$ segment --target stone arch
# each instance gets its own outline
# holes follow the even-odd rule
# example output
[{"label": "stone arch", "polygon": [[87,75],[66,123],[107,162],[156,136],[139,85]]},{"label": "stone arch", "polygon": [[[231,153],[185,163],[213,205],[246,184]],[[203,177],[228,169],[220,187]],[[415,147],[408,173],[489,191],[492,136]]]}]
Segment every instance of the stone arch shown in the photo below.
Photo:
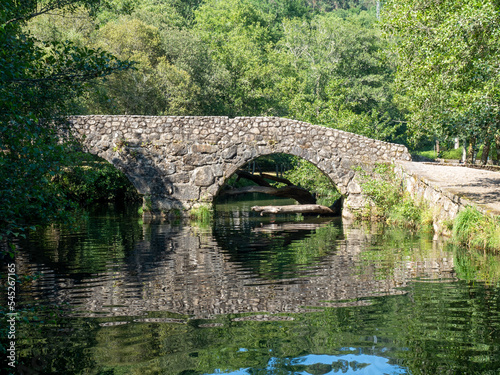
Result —
[{"label": "stone arch", "polygon": [[[85,151],[102,158],[111,164],[125,175],[128,180],[134,187],[139,195],[143,197],[143,204],[144,208],[149,208],[153,203],[154,197],[161,197],[165,195],[172,195],[175,189],[175,184],[165,176],[165,170],[150,162],[151,153],[145,148],[135,142],[129,142],[118,139],[110,145],[101,146],[90,143],[86,140],[82,143],[85,147]],[[174,209],[182,210],[183,206],[183,201],[170,197],[170,202],[166,205],[159,206],[159,209],[167,211]]]},{"label": "stone arch", "polygon": [[[274,152],[258,154],[254,157],[245,162],[244,160],[236,165],[226,165],[225,168],[226,173],[218,180],[215,183],[218,188],[214,195],[207,198],[213,202],[216,197],[220,194],[222,188],[227,181],[233,176],[235,172],[243,167],[249,163],[256,160],[261,157],[266,156],[280,154],[296,156],[310,163],[318,169],[318,171],[327,177],[334,188],[338,188],[336,182],[333,178],[338,177],[334,175],[332,179],[332,174],[328,174],[312,161],[308,160],[301,156],[277,151]],[[344,195],[341,191],[341,195],[344,196]]]},{"label": "stone arch", "polygon": [[356,173],[352,167],[367,164],[364,160],[352,160],[336,153],[330,154],[325,151],[324,144],[314,149],[308,145],[298,145],[285,139],[285,141],[278,141],[266,144],[260,144],[253,142],[241,144],[230,144],[225,150],[229,159],[232,154],[236,160],[232,162],[223,162],[222,165],[223,170],[219,177],[214,178],[214,183],[206,191],[206,195],[201,197],[201,201],[208,203],[212,203],[222,187],[229,177],[233,175],[236,171],[246,164],[262,156],[281,153],[296,156],[312,164],[326,176],[339,191],[343,199],[343,217],[351,217],[354,211],[365,207],[366,200],[355,178]]},{"label": "stone arch", "polygon": [[74,131],[83,137],[82,141],[89,151],[98,155],[111,162],[123,171],[141,194],[149,198],[150,207],[144,207],[156,212],[168,212],[174,209],[187,210],[203,202],[210,203],[226,179],[244,164],[260,156],[275,153],[291,154],[309,161],[329,177],[345,198],[343,214],[348,214],[352,210],[364,208],[366,201],[355,179],[356,172],[351,167],[398,160],[412,160],[405,146],[370,139],[359,135],[294,120],[272,117],[187,117],[123,116],[76,116],[69,119]]},{"label": "stone arch", "polygon": [[142,187],[140,182],[137,178],[133,178],[128,172],[126,160],[119,158],[114,157],[109,159],[109,155],[106,153],[88,151],[88,152],[101,158],[105,160],[123,173],[127,178],[130,183],[134,186],[138,193],[142,195],[141,189]]}]

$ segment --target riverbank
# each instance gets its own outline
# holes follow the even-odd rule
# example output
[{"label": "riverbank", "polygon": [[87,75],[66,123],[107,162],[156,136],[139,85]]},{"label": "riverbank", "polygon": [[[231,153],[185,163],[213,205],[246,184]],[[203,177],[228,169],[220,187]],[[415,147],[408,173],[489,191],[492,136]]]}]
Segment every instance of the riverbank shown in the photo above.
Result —
[{"label": "riverbank", "polygon": [[361,185],[363,190],[372,200],[373,206],[368,208],[360,217],[372,219],[377,216],[390,224],[418,229],[429,226],[437,233],[453,238],[454,242],[469,249],[475,249],[500,253],[500,193],[497,188],[500,184],[500,173],[460,167],[449,167],[410,162],[401,162],[394,167],[387,165],[379,165],[369,174],[362,175]]}]

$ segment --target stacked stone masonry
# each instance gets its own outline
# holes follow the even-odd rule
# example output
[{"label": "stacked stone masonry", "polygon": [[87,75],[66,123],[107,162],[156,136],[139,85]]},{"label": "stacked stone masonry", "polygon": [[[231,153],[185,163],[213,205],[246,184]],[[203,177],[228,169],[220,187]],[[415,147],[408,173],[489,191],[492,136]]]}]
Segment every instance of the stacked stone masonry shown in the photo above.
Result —
[{"label": "stacked stone masonry", "polygon": [[247,163],[263,155],[282,153],[298,156],[312,163],[328,176],[344,197],[344,216],[350,216],[353,210],[362,209],[367,203],[355,178],[354,166],[411,159],[405,146],[380,141],[354,134],[294,120],[272,117],[166,117],[144,116],[75,116],[70,119],[75,134],[82,136],[83,143],[90,153],[96,154],[113,164],[125,173],[140,194],[144,195],[146,207],[154,212],[185,211],[205,202],[211,202],[227,179],[238,169]]},{"label": "stacked stone masonry", "polygon": [[449,226],[458,214],[460,210],[468,206],[474,206],[480,211],[487,215],[492,214],[480,205],[460,195],[441,187],[436,183],[431,181],[420,175],[411,169],[410,163],[402,162],[397,162],[395,169],[396,173],[402,180],[406,190],[413,198],[417,202],[426,202],[432,209],[434,232],[452,235]]}]

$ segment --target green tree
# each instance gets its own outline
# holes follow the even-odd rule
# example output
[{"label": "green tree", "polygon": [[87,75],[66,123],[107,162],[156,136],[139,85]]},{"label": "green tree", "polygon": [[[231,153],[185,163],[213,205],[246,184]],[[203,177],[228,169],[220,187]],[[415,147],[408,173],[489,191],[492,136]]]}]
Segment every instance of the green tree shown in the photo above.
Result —
[{"label": "green tree", "polygon": [[168,105],[157,84],[156,67],[162,60],[164,54],[163,47],[158,29],[139,20],[128,16],[121,16],[118,20],[109,22],[98,30],[95,34],[95,44],[103,49],[111,52],[120,58],[134,61],[136,65],[134,70],[121,72],[113,77],[107,78],[95,83],[94,89],[88,91],[84,104],[87,113],[115,114],[154,115],[163,114]]},{"label": "green tree", "polygon": [[273,107],[277,100],[273,86],[277,77],[273,64],[268,60],[269,52],[273,47],[273,39],[272,28],[273,16],[256,7],[250,0],[224,0],[220,1],[208,0],[199,7],[195,14],[195,29],[202,41],[208,45],[211,57],[219,67],[225,71],[228,79],[223,98],[224,107],[223,112],[228,115],[253,115],[274,114]]},{"label": "green tree", "polygon": [[333,205],[341,196],[340,195],[332,181],[316,167],[308,161],[294,156],[292,158],[293,168],[285,172],[284,176],[296,185],[304,188],[315,194],[318,200],[318,204],[329,206]]},{"label": "green tree", "polygon": [[107,23],[96,34],[96,44],[106,50],[110,51],[120,58],[136,62],[136,69],[132,71],[125,71],[96,83],[93,90],[89,91],[83,102],[86,113],[165,115],[188,115],[205,114],[201,109],[206,89],[202,92],[201,87],[211,87],[211,84],[203,85],[211,69],[210,61],[204,64],[203,46],[197,48],[195,40],[191,40],[190,33],[175,29],[159,30],[156,26],[149,25],[138,19],[123,15],[119,20]]},{"label": "green tree", "polygon": [[500,67],[498,57],[500,53],[500,16],[498,0],[473,0],[436,2],[428,0],[412,0],[403,2],[388,0],[383,8],[383,20],[385,31],[393,40],[398,59],[397,86],[400,93],[399,101],[402,106],[410,111],[409,127],[414,138],[456,136],[466,139],[473,145],[480,141],[485,141],[485,146],[488,150],[493,136],[498,133],[500,126]]},{"label": "green tree", "polygon": [[64,116],[71,112],[73,99],[82,92],[85,84],[96,77],[104,76],[129,67],[129,63],[122,63],[103,51],[79,47],[69,41],[40,41],[31,36],[24,27],[27,21],[46,13],[61,10],[71,11],[82,5],[90,7],[95,5],[97,1],[53,0],[54,1],[6,2],[0,11],[0,179],[0,240],[3,245],[14,236],[22,235],[30,224],[44,224],[52,220],[68,218],[67,208],[69,203],[50,181],[68,160],[66,145],[62,143]]},{"label": "green tree", "polygon": [[328,12],[337,10],[342,9],[349,9],[359,7],[357,8],[367,9],[374,6],[376,4],[376,0],[307,0],[308,4],[314,9]]},{"label": "green tree", "polygon": [[111,21],[115,21],[123,16],[131,16],[160,29],[175,27],[180,28],[191,26],[194,16],[194,12],[203,0],[101,0],[102,5],[100,9],[96,14],[100,24],[106,24]]},{"label": "green tree", "polygon": [[340,12],[318,15],[310,23],[300,19],[283,21],[284,36],[278,45],[281,62],[288,65],[291,72],[289,81],[282,81],[282,90],[287,96],[288,106],[292,117],[349,131],[380,139],[393,139],[400,115],[393,102],[391,88],[393,69],[387,55],[387,47],[375,25],[376,17],[366,12]]},{"label": "green tree", "polygon": [[[226,104],[225,100],[227,93],[227,89],[230,85],[231,81],[230,73],[223,64],[214,60],[210,51],[208,44],[204,42],[195,30],[186,29],[170,29],[161,31],[162,40],[165,50],[165,56],[166,62],[184,74],[184,77],[189,77],[191,92],[193,94],[188,96],[190,105],[189,104],[190,115],[226,115]],[[180,94],[183,88],[171,85],[172,92]],[[171,114],[179,114],[172,109]]]}]

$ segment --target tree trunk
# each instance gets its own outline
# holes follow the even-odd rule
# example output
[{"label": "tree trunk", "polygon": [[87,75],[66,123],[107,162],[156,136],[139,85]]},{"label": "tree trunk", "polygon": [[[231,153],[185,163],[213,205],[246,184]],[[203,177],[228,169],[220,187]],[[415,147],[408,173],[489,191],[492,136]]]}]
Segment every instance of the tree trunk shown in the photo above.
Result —
[{"label": "tree trunk", "polygon": [[467,139],[464,139],[462,149],[462,158],[461,162],[465,164],[467,160]]},{"label": "tree trunk", "polygon": [[474,164],[475,162],[475,149],[476,141],[475,137],[471,137],[469,140],[468,144],[467,157],[467,163],[470,164]]},{"label": "tree trunk", "polygon": [[499,134],[495,136],[495,149],[492,154],[493,163],[497,165],[499,165],[500,159],[500,134]]},{"label": "tree trunk", "polygon": [[274,206],[252,206],[251,211],[260,212],[261,217],[265,214],[298,213],[305,213],[328,214],[334,214],[334,211],[328,207],[320,205],[312,204],[304,204],[300,205]]},{"label": "tree trunk", "polygon": [[286,178],[282,178],[268,174],[260,173],[260,175],[254,175],[242,170],[239,170],[235,173],[237,174],[239,178],[243,178],[248,179],[256,183],[261,186],[271,186],[266,180],[266,179],[274,181],[283,183],[289,186],[291,186],[294,184]]},{"label": "tree trunk", "polygon": [[310,230],[314,230],[326,226],[329,222],[330,224],[332,219],[326,222],[316,223],[275,223],[263,225],[259,227],[255,227],[251,232],[258,233],[272,233],[278,231],[287,231]]},{"label": "tree trunk", "polygon": [[267,187],[271,187],[271,185],[264,179],[258,175],[255,175],[248,172],[242,170],[238,170],[236,173],[238,177],[237,182],[240,178],[244,178],[252,181],[256,183],[261,186]]},{"label": "tree trunk", "polygon": [[[295,199],[299,204],[315,204],[316,200],[315,196],[305,189],[300,187],[295,186],[287,179],[265,174],[255,175],[239,169],[236,173],[238,175],[238,179],[243,178],[250,180],[258,184],[260,186],[251,186],[235,189],[226,190],[221,194],[234,195],[248,193],[262,193],[280,197],[283,197]],[[279,188],[273,187],[266,179],[272,180],[286,184],[287,186]]]},{"label": "tree trunk", "polygon": [[225,195],[234,195],[248,193],[262,193],[280,197],[290,198],[294,199],[301,204],[316,204],[316,199],[310,192],[305,189],[295,186],[288,186],[280,188],[277,188],[269,186],[249,186],[242,188],[227,190],[222,193]]},{"label": "tree trunk", "polygon": [[483,148],[482,156],[481,157],[481,161],[482,165],[486,165],[488,160],[489,152],[490,154],[490,149],[492,141],[491,137],[487,137],[484,143]]}]

